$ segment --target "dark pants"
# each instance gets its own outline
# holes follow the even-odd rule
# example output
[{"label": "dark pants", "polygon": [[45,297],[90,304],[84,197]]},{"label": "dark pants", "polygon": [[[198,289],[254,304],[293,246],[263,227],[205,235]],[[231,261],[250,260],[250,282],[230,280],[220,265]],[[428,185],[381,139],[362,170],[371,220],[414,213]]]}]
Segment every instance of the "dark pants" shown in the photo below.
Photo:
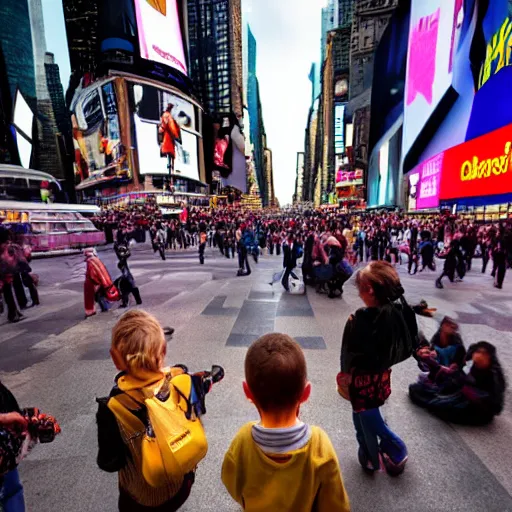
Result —
[{"label": "dark pants", "polygon": [[268,247],[269,251],[269,254],[272,255],[273,255],[274,251],[274,245],[272,242],[271,245],[270,243]]},{"label": "dark pants", "polygon": [[487,248],[482,248],[482,273],[485,273],[490,257],[489,258],[489,253]]},{"label": "dark pants", "polygon": [[139,289],[135,285],[133,278],[122,277],[115,283],[118,287],[121,294],[121,298],[122,302],[121,306],[126,307],[129,302],[129,296],[131,292],[135,300],[138,305],[142,304],[142,302]]},{"label": "dark pants", "polygon": [[169,501],[157,507],[148,507],[138,504],[126,491],[120,490],[119,503],[119,512],[175,512],[179,510],[187,500],[190,494],[191,488],[194,482],[194,474],[191,473],[185,476],[185,480],[183,485],[176,495]]},{"label": "dark pants", "polygon": [[239,242],[238,247],[239,272],[242,273],[246,273],[248,276],[251,272],[251,270],[248,259],[248,253],[247,249],[244,244],[240,243]]},{"label": "dark pants", "polygon": [[3,483],[0,484],[0,510],[7,512],[25,512],[23,487],[20,481],[17,468],[4,475],[3,479]]},{"label": "dark pants", "polygon": [[8,319],[11,321],[15,319],[16,317],[20,315],[14,296],[13,291],[13,287],[11,283],[4,283],[3,288],[4,299],[8,309]]},{"label": "dark pants", "polygon": [[506,261],[502,261],[497,264],[496,270],[496,281],[495,283],[497,287],[501,288],[503,284],[506,272]]},{"label": "dark pants", "polygon": [[281,252],[281,244],[277,243],[279,244],[276,244],[276,255],[279,256],[280,256]]},{"label": "dark pants", "polygon": [[13,285],[14,291],[18,305],[22,309],[26,309],[28,302],[25,290],[20,273],[15,273],[13,280]]},{"label": "dark pants", "polygon": [[293,271],[295,267],[286,267],[284,272],[283,277],[281,282],[286,291],[289,291],[289,279],[290,275],[295,279],[299,279]]},{"label": "dark pants", "polygon": [[201,265],[203,265],[205,260],[204,255],[206,244],[207,243],[201,243],[199,246],[199,260]]},{"label": "dark pants", "polygon": [[159,252],[161,259],[165,261],[166,260],[165,251],[165,245],[162,243],[157,243],[157,248]]},{"label": "dark pants", "polygon": [[407,454],[407,449],[404,442],[393,432],[389,428],[384,421],[379,408],[376,408],[357,413],[353,413],[353,420],[356,431],[356,436],[360,449],[360,462],[370,462],[373,469],[377,471],[380,467],[379,451],[386,453],[395,465],[403,461]]}]

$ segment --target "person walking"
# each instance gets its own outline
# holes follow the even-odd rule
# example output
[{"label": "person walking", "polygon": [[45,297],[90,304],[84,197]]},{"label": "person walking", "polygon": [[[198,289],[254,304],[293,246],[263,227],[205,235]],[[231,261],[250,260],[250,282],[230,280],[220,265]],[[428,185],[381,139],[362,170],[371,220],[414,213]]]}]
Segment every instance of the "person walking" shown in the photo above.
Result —
[{"label": "person walking", "polygon": [[382,417],[380,408],[391,394],[391,367],[411,357],[417,343],[418,330],[414,311],[405,301],[403,288],[396,270],[390,263],[383,261],[373,261],[356,275],[356,284],[360,296],[366,307],[358,309],[348,320],[343,335],[340,363],[341,371],[337,379],[340,394],[351,402],[353,410],[353,420],[359,445],[358,458],[364,470],[371,473],[380,469],[382,460],[387,472],[395,476],[403,471],[408,458],[408,453],[405,443],[386,423]]},{"label": "person walking", "polygon": [[86,275],[84,285],[84,298],[85,316],[87,318],[96,314],[95,305],[96,300],[100,305],[101,311],[104,312],[108,311],[110,307],[109,302],[119,300],[119,294],[113,283],[111,276],[103,263],[99,258],[94,248],[89,248],[84,251],[86,263]]},{"label": "person walking", "polygon": [[290,274],[295,280],[299,277],[293,272],[297,265],[297,261],[301,254],[301,245],[296,240],[293,232],[290,232],[286,241],[283,245],[283,262],[284,272],[281,283],[285,290],[289,293],[289,280]]},{"label": "person walking", "polygon": [[235,234],[237,246],[238,254],[239,268],[237,276],[247,276],[251,274],[251,270],[248,259],[248,253],[247,248],[244,242],[244,233],[246,229],[245,224],[241,224],[237,230]]}]

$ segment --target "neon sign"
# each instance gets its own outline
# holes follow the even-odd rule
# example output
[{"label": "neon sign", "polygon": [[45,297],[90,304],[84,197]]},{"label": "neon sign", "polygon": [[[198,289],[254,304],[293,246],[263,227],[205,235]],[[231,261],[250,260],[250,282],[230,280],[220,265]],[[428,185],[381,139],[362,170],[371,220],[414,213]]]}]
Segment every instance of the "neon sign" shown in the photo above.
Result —
[{"label": "neon sign", "polygon": [[503,23],[499,30],[496,32],[487,46],[486,55],[485,60],[480,71],[479,84],[479,89],[494,75],[500,71],[503,67],[512,65],[512,20],[507,18]]},{"label": "neon sign", "polygon": [[440,198],[444,200],[471,197],[512,193],[512,124],[500,129],[450,149],[444,152],[443,169]]}]

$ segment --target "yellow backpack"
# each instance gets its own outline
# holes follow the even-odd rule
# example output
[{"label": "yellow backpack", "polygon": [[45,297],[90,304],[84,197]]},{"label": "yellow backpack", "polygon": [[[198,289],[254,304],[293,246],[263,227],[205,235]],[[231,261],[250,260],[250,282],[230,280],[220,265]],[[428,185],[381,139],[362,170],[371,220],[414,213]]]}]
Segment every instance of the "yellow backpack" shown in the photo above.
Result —
[{"label": "yellow backpack", "polygon": [[[173,377],[170,373],[165,378],[161,387],[154,390],[146,388],[143,392],[144,396],[144,404],[147,410],[148,424],[142,442],[142,470],[144,478],[151,487],[171,486],[177,493],[183,484],[184,476],[194,470],[207,453],[208,445],[203,425],[195,413],[191,398],[195,392],[193,386],[192,376],[185,373]],[[130,393],[131,398],[136,398]]]}]

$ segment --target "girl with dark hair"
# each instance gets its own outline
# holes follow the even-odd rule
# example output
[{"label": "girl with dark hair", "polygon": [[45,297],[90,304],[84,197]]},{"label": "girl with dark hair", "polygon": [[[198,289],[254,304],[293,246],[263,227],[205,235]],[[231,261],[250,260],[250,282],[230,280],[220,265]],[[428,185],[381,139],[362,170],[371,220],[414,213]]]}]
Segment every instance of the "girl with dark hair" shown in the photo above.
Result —
[{"label": "girl with dark hair", "polygon": [[422,358],[423,363],[429,366],[431,375],[435,375],[436,386],[427,386],[421,382],[409,386],[409,396],[415,404],[425,408],[440,418],[453,423],[476,425],[484,425],[490,423],[496,415],[500,414],[503,408],[506,382],[502,368],[497,356],[497,349],[492,345],[484,340],[470,346],[466,356],[466,372],[440,365],[434,358],[426,356]]},{"label": "girl with dark hair", "polygon": [[341,353],[341,371],[338,375],[338,386],[341,395],[350,400],[353,408],[353,417],[359,448],[359,460],[365,471],[372,472],[381,469],[381,459],[388,473],[395,475],[399,474],[404,470],[408,455],[407,449],[404,443],[385,423],[380,412],[380,408],[391,394],[391,367],[409,358],[416,346],[418,330],[414,311],[403,298],[404,291],[395,268],[386,261],[372,261],[367,267],[357,273],[356,282],[360,296],[366,306],[349,317],[344,331]]}]

